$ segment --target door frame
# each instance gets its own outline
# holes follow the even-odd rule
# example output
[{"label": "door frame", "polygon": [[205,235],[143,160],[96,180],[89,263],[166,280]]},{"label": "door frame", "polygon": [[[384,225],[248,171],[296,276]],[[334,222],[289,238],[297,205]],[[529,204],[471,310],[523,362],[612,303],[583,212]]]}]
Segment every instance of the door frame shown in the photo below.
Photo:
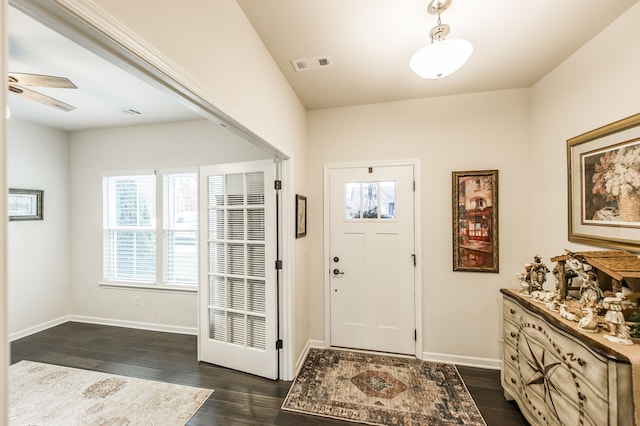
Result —
[{"label": "door frame", "polygon": [[[84,47],[95,54],[133,74],[201,114],[203,118],[220,125],[249,142],[259,147],[273,159],[281,161],[281,171],[282,189],[280,202],[282,206],[293,205],[295,199],[293,159],[286,153],[278,149],[239,122],[217,105],[208,100],[207,90],[174,64],[153,49],[137,35],[123,27],[91,3],[81,0],[57,0],[49,2],[32,2],[28,0],[1,0],[0,18],[6,19],[9,4]],[[295,323],[293,313],[294,296],[292,283],[295,276],[294,251],[295,236],[292,231],[295,221],[295,214],[285,207],[280,210],[280,246],[283,268],[280,272],[280,339],[284,342],[279,361],[281,380],[291,380],[295,377],[294,350]],[[0,309],[8,286],[1,264],[6,261],[0,247]],[[8,348],[8,340],[2,339],[8,332],[0,314],[0,351],[3,345]],[[6,120],[3,113],[0,150],[6,145]],[[3,418],[4,399],[0,396],[0,424]],[[5,375],[0,374],[0,391],[6,384]],[[8,57],[6,51],[2,56],[2,65],[6,67]],[[0,31],[6,42],[6,24]],[[6,104],[6,89],[1,100]],[[196,312],[197,322],[199,327],[199,313]],[[5,228],[0,225],[0,236]],[[7,369],[9,363],[2,363]]]},{"label": "door frame", "polygon": [[330,226],[331,222],[330,209],[330,171],[334,169],[368,167],[413,166],[415,190],[413,191],[414,197],[414,240],[416,259],[414,282],[414,305],[416,330],[415,357],[422,360],[422,348],[423,344],[422,331],[423,327],[422,320],[422,305],[423,283],[422,279],[421,220],[421,200],[420,193],[421,171],[420,160],[379,161],[344,163],[330,163],[323,166],[324,189],[323,194],[323,218],[325,226],[323,232],[323,252],[324,310],[324,347],[328,349],[331,345],[331,255],[330,251],[331,243],[331,233]]}]

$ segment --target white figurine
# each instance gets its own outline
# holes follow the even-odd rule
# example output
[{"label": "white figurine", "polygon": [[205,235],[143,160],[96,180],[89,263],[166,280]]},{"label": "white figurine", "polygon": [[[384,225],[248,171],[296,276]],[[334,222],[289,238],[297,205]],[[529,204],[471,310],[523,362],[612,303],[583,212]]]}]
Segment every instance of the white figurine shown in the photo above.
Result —
[{"label": "white figurine", "polygon": [[586,278],[580,288],[580,300],[582,308],[587,306],[592,307],[597,305],[601,300],[603,296],[603,293],[599,286],[599,283],[596,274],[590,271],[586,274]]},{"label": "white figurine", "polygon": [[594,333],[598,333],[598,324],[595,318],[594,311],[592,307],[588,306],[582,309],[587,314],[578,321],[578,328],[586,332]]},{"label": "white figurine", "polygon": [[632,345],[633,341],[631,340],[628,326],[626,326],[621,304],[624,298],[623,293],[617,292],[614,297],[605,297],[602,301],[603,307],[607,309],[607,313],[605,315],[605,319],[609,325],[609,334],[604,336],[607,339],[615,343],[627,345]]},{"label": "white figurine", "polygon": [[542,261],[539,255],[534,255],[534,261],[531,266],[530,278],[532,291],[538,290],[539,291],[543,290],[543,286],[546,281],[546,276],[550,271],[546,265]]},{"label": "white figurine", "polygon": [[524,266],[524,271],[516,273],[516,278],[521,288],[519,293],[523,295],[529,295],[531,291],[530,273],[532,265],[533,264],[527,263]]}]

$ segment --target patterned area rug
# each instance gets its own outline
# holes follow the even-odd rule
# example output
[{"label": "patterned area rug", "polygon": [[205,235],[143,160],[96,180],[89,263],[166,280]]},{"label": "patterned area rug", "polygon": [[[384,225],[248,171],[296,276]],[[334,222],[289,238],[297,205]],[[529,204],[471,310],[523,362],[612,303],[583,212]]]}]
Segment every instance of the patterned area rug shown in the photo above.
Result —
[{"label": "patterned area rug", "polygon": [[299,374],[292,385],[281,409],[375,425],[462,425],[487,426],[454,365],[425,362],[414,359],[341,351],[312,349],[309,354]]},{"label": "patterned area rug", "polygon": [[10,382],[9,403],[9,425],[179,425],[184,425],[213,392],[212,390],[183,386],[65,367],[26,361],[21,361],[9,367]]}]

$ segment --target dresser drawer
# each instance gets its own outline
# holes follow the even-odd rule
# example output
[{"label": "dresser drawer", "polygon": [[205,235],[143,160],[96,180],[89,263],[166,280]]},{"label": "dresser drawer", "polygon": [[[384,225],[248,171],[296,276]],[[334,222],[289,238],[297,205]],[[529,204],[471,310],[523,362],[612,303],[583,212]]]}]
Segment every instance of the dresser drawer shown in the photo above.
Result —
[{"label": "dresser drawer", "polygon": [[512,301],[508,299],[503,299],[503,319],[508,320],[519,322],[522,317],[525,313],[524,309],[519,305]]},{"label": "dresser drawer", "polygon": [[[527,350],[520,345],[526,345],[526,339],[533,339],[547,351],[562,356],[564,360],[584,382],[588,383],[605,397],[608,389],[608,373],[607,360],[584,347],[580,341],[564,333],[537,316],[525,310],[519,305],[505,298],[503,305],[503,336],[505,343],[509,343],[520,350]],[[527,336],[520,336],[523,332]]]},{"label": "dresser drawer", "polygon": [[536,339],[548,350],[561,355],[565,361],[579,377],[583,381],[589,384],[606,398],[608,390],[608,364],[606,359],[590,351],[574,338],[559,331],[553,326],[534,315],[529,315],[520,325],[520,332],[524,332]]},{"label": "dresser drawer", "polygon": [[505,338],[506,343],[503,347],[503,364],[502,385],[506,392],[518,401],[521,408],[527,411],[525,415],[534,424],[544,424],[553,425],[557,424],[602,426],[608,423],[608,403],[606,398],[607,390],[595,388],[576,372],[573,367],[560,352],[549,348],[539,336],[529,336],[526,327],[521,335],[516,340],[517,347],[513,345]]}]

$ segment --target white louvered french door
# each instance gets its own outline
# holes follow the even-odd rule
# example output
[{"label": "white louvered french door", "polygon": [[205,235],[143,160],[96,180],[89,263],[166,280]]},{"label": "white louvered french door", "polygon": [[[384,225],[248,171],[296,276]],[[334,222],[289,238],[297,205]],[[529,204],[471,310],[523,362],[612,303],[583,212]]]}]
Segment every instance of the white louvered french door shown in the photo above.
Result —
[{"label": "white louvered french door", "polygon": [[209,166],[200,168],[200,215],[201,267],[199,291],[200,314],[198,348],[199,360],[269,378],[276,379],[278,374],[276,342],[277,336],[277,307],[275,266],[276,254],[276,201],[274,187],[275,172],[273,160]]}]

